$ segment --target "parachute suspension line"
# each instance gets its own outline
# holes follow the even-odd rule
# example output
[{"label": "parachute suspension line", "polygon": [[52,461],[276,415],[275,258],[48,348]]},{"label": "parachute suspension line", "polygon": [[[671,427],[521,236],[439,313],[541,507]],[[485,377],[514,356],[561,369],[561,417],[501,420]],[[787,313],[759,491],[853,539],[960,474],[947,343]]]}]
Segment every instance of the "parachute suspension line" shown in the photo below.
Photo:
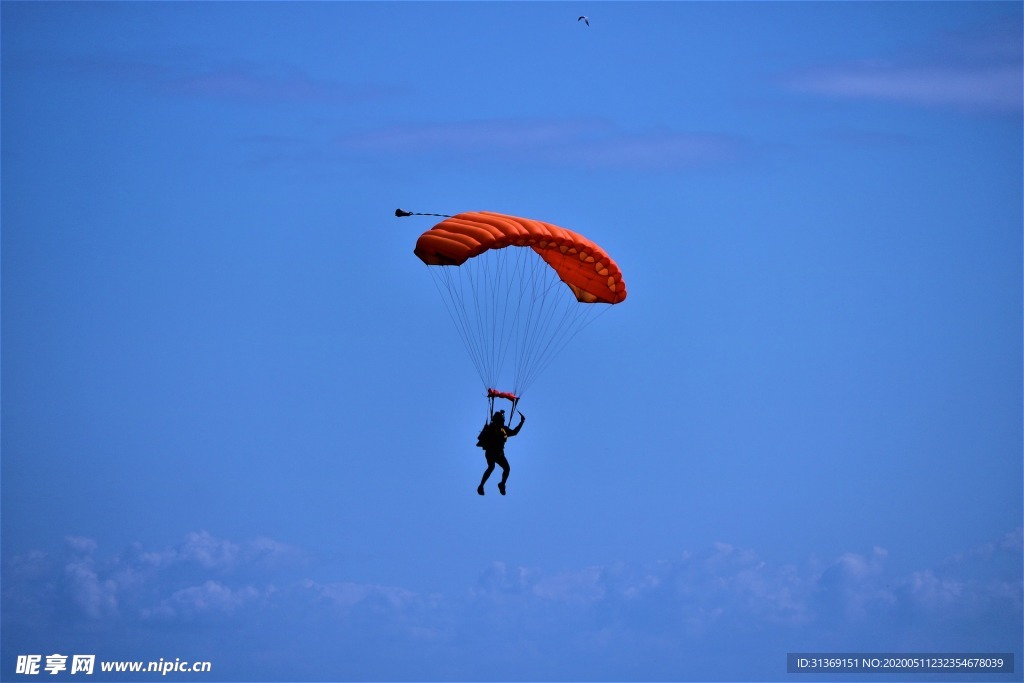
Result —
[{"label": "parachute suspension line", "polygon": [[500,370],[495,354],[494,326],[495,310],[490,303],[495,285],[493,271],[485,267],[476,267],[486,264],[481,260],[470,273],[474,276],[470,281],[473,288],[473,302],[476,308],[477,327],[481,349],[482,356],[485,360],[486,375],[483,379],[486,384],[493,385]]},{"label": "parachute suspension line", "polygon": [[[503,292],[500,284],[508,281],[506,274],[512,248],[498,250],[493,256],[498,266],[489,272],[490,298],[488,309],[494,311],[494,316],[490,333],[495,362],[495,372],[493,380],[488,380],[489,384],[493,386],[500,375],[511,344],[508,303],[511,290],[507,289]],[[514,321],[511,328],[514,329]]]},{"label": "parachute suspension line", "polygon": [[508,351],[511,346],[511,339],[515,326],[516,321],[514,316],[510,323],[509,316],[509,302],[512,291],[511,287],[505,288],[504,293],[497,284],[508,281],[511,276],[505,274],[511,269],[514,273],[514,268],[510,268],[509,263],[513,249],[519,252],[519,248],[508,248],[497,251],[496,258],[499,262],[493,280],[493,297],[492,308],[495,312],[495,322],[497,326],[497,314],[500,309],[500,327],[496,327],[492,338],[495,344],[496,362],[498,374],[504,366]]},{"label": "parachute suspension line", "polygon": [[518,357],[522,353],[524,317],[522,312],[525,271],[531,257],[537,258],[532,250],[519,247],[510,247],[504,249],[489,251],[462,265],[467,274],[473,274],[465,279],[472,284],[475,307],[473,311],[479,333],[477,341],[482,346],[481,355],[486,372],[481,376],[488,388],[495,387],[511,350]]},{"label": "parachute suspension line", "polygon": [[[501,345],[500,354],[501,358],[500,367],[503,367],[511,349],[515,358],[518,353],[518,331],[521,326],[521,313],[522,297],[514,296],[515,292],[513,285],[521,278],[524,256],[529,250],[522,247],[512,247],[504,249],[502,273],[503,280],[497,281],[510,283],[504,288],[502,299],[499,304],[502,311],[502,322],[499,334]],[[518,387],[512,386],[513,391],[518,393]]]},{"label": "parachute suspension line", "polygon": [[609,310],[610,306],[602,304],[600,310],[596,313],[592,313],[598,304],[579,304],[586,307],[584,311],[573,315],[571,321],[560,327],[556,335],[549,340],[541,354],[541,359],[530,369],[524,382],[528,384],[541,375],[550,364],[572,340],[595,320]]},{"label": "parachute suspension line", "polygon": [[566,290],[555,272],[547,266],[537,255],[538,266],[530,271],[529,286],[530,310],[528,314],[529,326],[525,331],[524,348],[516,374],[516,386],[521,387],[529,383],[530,369],[535,366],[541,356],[545,347],[543,340],[550,337],[552,326],[560,309],[566,312],[579,305]]},{"label": "parachute suspension line", "polygon": [[[575,252],[566,242],[556,242],[566,257],[538,246],[516,245],[522,240],[515,235],[533,235],[538,227],[527,220],[506,216],[497,223],[485,213],[471,212],[434,226],[442,231],[434,236],[429,230],[420,237],[424,244],[417,243],[417,253],[429,267],[436,288],[444,301],[446,309],[487,391],[489,413],[493,413],[495,397],[511,401],[514,415],[519,398],[576,336],[612,305],[580,302],[566,282],[575,282],[585,266],[572,263]],[[448,214],[411,212],[397,208],[396,217],[425,216],[452,217]],[[472,228],[474,224],[487,230],[497,240],[496,228],[504,235],[498,242]],[[608,295],[594,292],[592,300],[610,301]],[[462,246],[447,242],[442,236],[450,233]],[[517,223],[526,233],[512,230]],[[624,292],[611,299],[622,300]]]},{"label": "parachute suspension line", "polygon": [[[538,298],[537,277],[544,271],[535,263],[528,270],[525,263],[520,284],[520,292],[519,301],[527,301],[527,307],[518,356],[518,363],[515,371],[513,384],[516,391],[523,391],[522,381],[523,369],[533,355],[535,333],[540,314],[544,307],[544,301]],[[537,256],[537,260],[542,260]]]},{"label": "parachute suspension line", "polygon": [[[510,246],[488,251],[457,266],[429,266],[428,270],[485,389],[511,389],[514,397],[519,398],[579,332],[596,318],[594,308],[605,310],[610,306],[579,303],[558,275],[537,252],[528,247]],[[510,378],[501,374],[511,354]],[[493,396],[488,397],[489,418],[493,413]],[[499,386],[498,381],[512,380],[512,387]],[[509,398],[515,411],[517,401]]]},{"label": "parachute suspension line", "polygon": [[547,279],[538,278],[534,280],[533,299],[540,302],[541,312],[534,317],[536,324],[526,353],[521,356],[520,368],[517,372],[516,387],[521,390],[530,385],[561,352],[576,335],[610,307],[603,304],[595,315],[596,304],[583,304],[576,301],[553,271],[543,269],[537,272],[549,274]]},{"label": "parachute suspension line", "polygon": [[[543,313],[536,318],[538,322],[530,348],[530,356],[524,360],[520,381],[526,383],[530,381],[530,370],[540,363],[547,348],[544,340],[550,340],[565,320],[572,309],[576,308],[580,305],[574,301],[572,296],[561,287],[561,282],[556,279],[550,281],[545,287],[543,282],[537,283],[540,288],[537,295]],[[556,287],[560,287],[556,292],[552,289]],[[566,302],[573,301],[572,306]]]},{"label": "parachute suspension line", "polygon": [[472,307],[473,323],[478,351],[484,371],[481,378],[485,384],[493,383],[496,371],[487,333],[491,313],[486,305],[486,292],[488,288],[488,274],[486,268],[479,267],[481,263],[473,263],[470,269],[466,271],[469,276],[463,280],[463,284],[468,284],[471,294],[468,305]]},{"label": "parachute suspension line", "polygon": [[486,336],[483,332],[486,313],[484,302],[479,297],[480,286],[478,280],[486,275],[486,270],[468,263],[460,267],[434,267],[431,272],[440,269],[444,276],[443,280],[455,314],[453,318],[457,323],[463,342],[473,361],[482,382],[486,384],[494,379],[494,365],[487,352],[488,348]]},{"label": "parachute suspension line", "polygon": [[[463,264],[460,271],[446,268],[446,273],[462,282],[449,284],[464,330],[464,342],[478,361],[478,371],[489,389],[500,375],[510,349],[515,348],[517,358],[514,388],[519,393],[536,373],[528,372],[532,363],[548,353],[551,347],[558,348],[562,345],[544,343],[551,329],[574,319],[569,314],[587,310],[590,306],[581,306],[565,291],[561,282],[532,249],[511,247],[482,254],[474,261]],[[468,300],[466,290],[468,285],[473,301]],[[489,330],[491,339],[485,338]],[[553,301],[560,305],[549,305]]]},{"label": "parachute suspension line", "polygon": [[[505,293],[505,315],[506,319],[511,313],[511,333],[506,336],[506,351],[514,342],[515,348],[515,357],[521,361],[528,339],[527,335],[530,319],[529,311],[524,315],[523,311],[526,274],[537,258],[532,249],[517,247],[515,251],[515,260],[510,278],[510,283]],[[518,371],[513,376],[513,392],[519,396],[523,392],[518,380]],[[514,291],[518,285],[518,292]]]},{"label": "parachute suspension line", "polygon": [[[513,247],[502,250],[510,254],[505,260],[514,260],[506,279],[508,283],[504,293],[503,312],[503,326],[501,332],[504,342],[503,357],[514,344],[517,368],[524,352],[524,346],[528,341],[527,332],[530,320],[530,314],[523,315],[523,303],[526,299],[525,294],[526,273],[538,258],[531,248]],[[513,391],[517,394],[521,394],[521,388],[514,374],[513,379]],[[507,322],[509,330],[504,329]]]},{"label": "parachute suspension line", "polygon": [[[433,266],[430,270],[438,290],[481,379],[486,388],[494,387],[512,342],[511,335],[504,334],[504,330],[514,325],[514,320],[510,323],[508,310],[497,310],[503,297],[507,302],[511,294],[500,286],[507,270],[507,259],[497,260],[504,255],[500,250],[482,255],[457,267]],[[502,338],[498,340],[496,331],[503,331]]]},{"label": "parachute suspension line", "polygon": [[480,351],[485,367],[486,373],[482,380],[486,383],[493,383],[496,371],[493,349],[493,339],[488,336],[487,331],[490,327],[493,336],[493,312],[487,303],[489,297],[488,292],[491,288],[487,270],[483,268],[474,268],[468,271],[472,276],[469,280],[472,293],[477,334],[477,338],[481,347]]},{"label": "parachute suspension line", "polygon": [[[478,373],[483,377],[484,371],[481,357],[471,336],[464,302],[460,299],[459,292],[452,280],[449,267],[427,267],[430,273],[447,311]],[[442,283],[448,293],[447,298],[441,288]]]},{"label": "parachute suspension line", "polygon": [[499,341],[496,336],[498,312],[496,306],[498,294],[497,283],[501,282],[500,273],[502,269],[503,261],[499,249],[496,269],[490,271],[483,269],[479,269],[482,296],[478,301],[482,302],[481,311],[483,315],[483,331],[489,330],[489,334],[483,337],[488,346],[487,355],[491,362],[490,375],[486,382],[492,386],[500,371],[500,357],[497,351]]}]

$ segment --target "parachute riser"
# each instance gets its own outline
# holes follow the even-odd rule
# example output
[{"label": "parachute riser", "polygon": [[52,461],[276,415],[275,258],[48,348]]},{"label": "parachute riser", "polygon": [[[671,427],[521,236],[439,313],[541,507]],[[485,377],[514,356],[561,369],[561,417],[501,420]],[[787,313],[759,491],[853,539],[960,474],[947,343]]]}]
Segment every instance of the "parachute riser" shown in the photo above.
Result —
[{"label": "parachute riser", "polygon": [[508,392],[502,392],[489,388],[487,393],[488,403],[488,421],[494,416],[494,404],[495,398],[503,398],[510,401],[512,405],[508,418],[509,425],[516,410],[520,397]]}]

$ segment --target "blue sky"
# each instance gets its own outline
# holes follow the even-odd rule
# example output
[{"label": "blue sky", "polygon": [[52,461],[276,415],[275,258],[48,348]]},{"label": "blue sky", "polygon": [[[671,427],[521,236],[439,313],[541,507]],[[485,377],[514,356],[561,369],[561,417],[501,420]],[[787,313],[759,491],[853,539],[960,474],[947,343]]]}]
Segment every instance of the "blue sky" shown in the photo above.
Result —
[{"label": "blue sky", "polygon": [[[1020,3],[575,3],[2,3],[2,678],[12,678],[18,654],[96,654],[98,659],[210,660],[214,671],[201,680],[786,680],[787,652],[1015,652],[1019,679],[1022,653],[1022,12]],[[509,445],[509,496],[475,494],[484,459],[473,443],[487,407],[476,374],[412,245],[433,219],[393,217],[394,208],[445,213],[484,209],[541,219],[586,234],[621,265],[630,296],[584,330],[523,398],[528,424]]]}]

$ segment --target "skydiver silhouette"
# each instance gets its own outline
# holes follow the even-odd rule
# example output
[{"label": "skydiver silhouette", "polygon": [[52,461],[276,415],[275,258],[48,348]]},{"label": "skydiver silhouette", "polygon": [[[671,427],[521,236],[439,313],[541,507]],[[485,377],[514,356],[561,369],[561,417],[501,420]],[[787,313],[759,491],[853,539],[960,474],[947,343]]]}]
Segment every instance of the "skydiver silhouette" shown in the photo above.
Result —
[{"label": "skydiver silhouette", "polygon": [[502,477],[498,487],[502,496],[506,494],[505,485],[510,472],[510,466],[504,454],[504,445],[507,438],[518,434],[525,421],[525,416],[520,412],[520,424],[512,430],[504,426],[505,416],[503,409],[494,413],[490,423],[484,425],[478,438],[478,445],[484,448],[487,465],[477,490],[478,495],[484,495],[484,485],[493,471],[496,463],[502,467]]}]

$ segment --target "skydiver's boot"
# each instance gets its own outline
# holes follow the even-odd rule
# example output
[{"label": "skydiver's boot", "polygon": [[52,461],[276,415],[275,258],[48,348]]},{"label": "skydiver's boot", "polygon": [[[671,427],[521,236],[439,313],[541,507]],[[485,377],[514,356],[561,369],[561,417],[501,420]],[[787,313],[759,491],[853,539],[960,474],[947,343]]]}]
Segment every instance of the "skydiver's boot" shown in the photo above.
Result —
[{"label": "skydiver's boot", "polygon": [[505,483],[501,481],[498,485],[498,488],[501,495],[506,495]]},{"label": "skydiver's boot", "polygon": [[[482,496],[485,495],[484,491],[483,484],[480,484],[477,489],[477,493]],[[503,490],[503,487],[499,487],[502,488]]]}]

